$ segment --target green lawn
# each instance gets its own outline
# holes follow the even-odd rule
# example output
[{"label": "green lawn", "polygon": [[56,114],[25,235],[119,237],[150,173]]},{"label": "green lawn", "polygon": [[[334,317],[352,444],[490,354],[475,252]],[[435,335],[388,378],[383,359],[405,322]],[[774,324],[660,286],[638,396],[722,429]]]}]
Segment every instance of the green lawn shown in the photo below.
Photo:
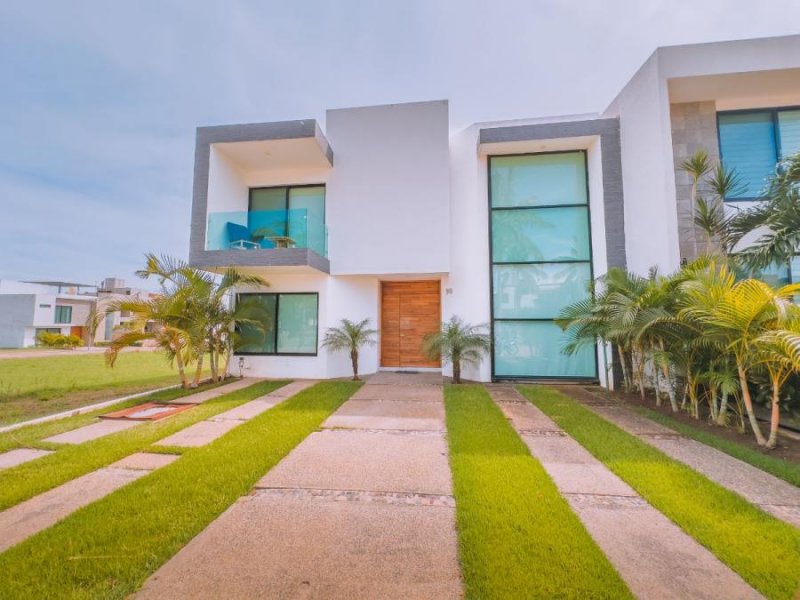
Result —
[{"label": "green lawn", "polygon": [[595,456],[632,487],[645,499],[737,572],[749,583],[768,598],[781,599],[795,598],[800,584],[800,531],[765,513],[742,498],[624,431],[557,391],[541,387],[520,386],[520,391]]},{"label": "green lawn", "polygon": [[456,507],[460,558],[467,597],[484,600],[510,598],[631,598],[629,590],[575,515],[539,462],[535,460],[483,387],[476,385],[458,385],[445,388],[446,418]]},{"label": "green lawn", "polygon": [[0,359],[0,425],[17,422],[63,411],[120,396],[178,383],[177,374],[161,352],[122,352],[114,368],[106,367],[104,355],[95,353],[89,354],[76,350],[69,353],[45,357]]},{"label": "green lawn", "polygon": [[634,407],[639,413],[688,437],[713,447],[734,457],[772,474],[800,488],[800,465],[759,452],[736,442],[693,427],[654,410],[644,407]]},{"label": "green lawn", "polygon": [[59,523],[0,555],[0,588],[4,598],[124,598],[136,590],[148,577],[238,498],[247,493],[255,482],[312,432],[358,388],[360,384],[349,382],[324,382],[304,391],[238,427],[209,445],[186,451],[179,460],[132,483],[75,513]]},{"label": "green lawn", "polygon": [[[33,461],[0,471],[0,511],[68,481],[107,465],[133,453],[144,449],[155,442],[199,421],[204,420],[269,392],[288,382],[269,381],[258,383],[243,389],[229,393],[203,403],[191,409],[160,421],[147,422],[129,429],[77,445],[59,445],[56,452]],[[170,394],[181,390],[165,390],[161,399],[168,398]]]},{"label": "green lawn", "polygon": [[201,384],[198,388],[192,389],[172,388],[155,392],[103,408],[77,415],[56,420],[26,426],[7,432],[0,433],[0,453],[13,449],[22,447],[48,449],[59,449],[60,445],[42,441],[43,439],[96,422],[99,415],[148,402],[165,402],[230,383],[230,381]]}]

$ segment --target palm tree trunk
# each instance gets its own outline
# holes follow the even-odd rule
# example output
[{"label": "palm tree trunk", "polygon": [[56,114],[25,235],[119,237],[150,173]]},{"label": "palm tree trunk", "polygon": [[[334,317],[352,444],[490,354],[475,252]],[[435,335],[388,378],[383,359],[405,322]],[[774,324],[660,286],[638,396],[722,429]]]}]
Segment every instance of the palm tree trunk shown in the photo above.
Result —
[{"label": "palm tree trunk", "polygon": [[456,356],[453,356],[453,383],[457,384],[461,383],[461,370],[460,357]]},{"label": "palm tree trunk", "polygon": [[672,412],[678,412],[678,408],[676,395],[675,390],[675,381],[674,383],[669,363],[664,365],[664,373],[667,383],[667,391],[670,404]]},{"label": "palm tree trunk", "polygon": [[712,421],[716,421],[718,417],[718,388],[712,384],[712,388],[709,392],[709,404],[711,415]]},{"label": "palm tree trunk", "polygon": [[357,349],[353,349],[350,353],[353,372],[353,376],[352,381],[359,381],[358,372],[358,367],[359,355]]},{"label": "palm tree trunk", "polygon": [[659,407],[662,405],[660,385],[659,372],[658,366],[655,363],[655,361],[652,361],[653,372],[656,401],[656,406]]},{"label": "palm tree trunk", "polygon": [[623,349],[622,345],[618,343],[617,348],[620,360],[621,368],[623,376],[623,386],[625,392],[630,391],[630,377],[627,366],[626,356]]},{"label": "palm tree trunk", "polygon": [[742,391],[742,396],[747,413],[749,422],[759,446],[764,446],[766,442],[756,419],[753,409],[752,400],[746,378],[746,374],[743,368],[740,364],[737,364],[737,369],[739,376],[740,384]]},{"label": "palm tree trunk", "polygon": [[188,382],[186,377],[185,368],[182,355],[179,348],[175,355],[176,365],[178,370],[181,383],[183,388],[189,388]]},{"label": "palm tree trunk", "polygon": [[191,387],[194,388],[198,387],[202,373],[203,364],[204,358],[204,352],[201,352],[198,357],[197,361],[197,365]]},{"label": "palm tree trunk", "polygon": [[780,384],[774,380],[772,385],[773,389],[771,407],[770,435],[765,447],[772,449],[776,447],[777,443],[778,432],[780,417],[780,409],[779,405],[780,399]]},{"label": "palm tree trunk", "polygon": [[722,426],[726,425],[727,417],[728,393],[723,390],[722,392],[720,406],[716,421],[716,424]]}]

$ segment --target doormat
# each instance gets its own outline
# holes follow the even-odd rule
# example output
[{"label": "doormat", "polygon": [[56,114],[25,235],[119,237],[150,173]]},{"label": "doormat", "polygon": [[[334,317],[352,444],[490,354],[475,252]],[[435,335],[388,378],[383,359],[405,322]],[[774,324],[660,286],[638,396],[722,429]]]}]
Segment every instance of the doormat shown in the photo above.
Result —
[{"label": "doormat", "polygon": [[181,405],[150,403],[147,403],[99,416],[100,418],[107,419],[135,420],[140,421],[153,421],[162,419],[173,415],[193,407],[195,405]]}]

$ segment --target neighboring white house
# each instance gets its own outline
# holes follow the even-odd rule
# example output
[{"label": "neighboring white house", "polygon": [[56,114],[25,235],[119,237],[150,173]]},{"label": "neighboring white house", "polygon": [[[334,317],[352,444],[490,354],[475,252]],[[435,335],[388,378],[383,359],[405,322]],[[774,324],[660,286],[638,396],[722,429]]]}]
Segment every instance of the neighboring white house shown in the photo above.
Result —
[{"label": "neighboring white house", "polygon": [[0,348],[18,348],[35,346],[38,335],[43,332],[56,333],[84,337],[84,326],[92,308],[96,301],[96,290],[94,286],[65,282],[25,282],[9,280],[0,280]]},{"label": "neighboring white house", "polygon": [[36,346],[39,333],[46,332],[77,336],[87,341],[91,331],[87,327],[92,308],[96,306],[98,323],[91,343],[111,341],[121,326],[131,318],[129,313],[117,311],[105,316],[104,309],[110,301],[128,298],[148,299],[154,296],[152,292],[126,287],[122,279],[106,278],[100,286],[55,281],[31,282],[0,280],[0,348],[19,348]]},{"label": "neighboring white house", "polygon": [[214,271],[230,266],[265,277],[270,287],[260,290],[240,290],[239,300],[259,304],[267,336],[247,332],[239,352],[249,375],[326,378],[348,375],[349,357],[320,348],[325,329],[344,319],[370,319],[381,330],[378,346],[362,350],[362,373],[385,369],[439,369],[419,352],[422,339],[452,315],[491,326],[494,342],[493,354],[463,375],[477,380],[530,379],[607,380],[610,351],[587,348],[572,357],[562,354],[563,335],[553,321],[563,307],[586,296],[588,282],[614,265],[642,273],[654,264],[669,272],[698,254],[700,241],[693,224],[686,177],[676,166],[701,146],[745,176],[748,188],[728,206],[752,201],[779,158],[800,149],[800,36],[658,48],[603,113],[474,124],[459,132],[450,130],[447,100],[327,111],[325,133],[315,120],[204,127],[197,130],[190,252],[190,264]]}]

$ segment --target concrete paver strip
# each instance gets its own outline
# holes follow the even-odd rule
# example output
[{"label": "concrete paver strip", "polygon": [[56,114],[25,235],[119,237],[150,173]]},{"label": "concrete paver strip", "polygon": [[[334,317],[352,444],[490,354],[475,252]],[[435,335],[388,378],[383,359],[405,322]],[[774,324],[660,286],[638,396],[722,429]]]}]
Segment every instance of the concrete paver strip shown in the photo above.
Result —
[{"label": "concrete paver strip", "polygon": [[404,372],[380,371],[368,377],[365,382],[367,386],[376,385],[389,385],[394,386],[417,385],[426,385],[443,386],[444,380],[440,372]]},{"label": "concrete paver strip", "polygon": [[[631,488],[568,435],[535,435],[523,434],[522,438],[553,480],[593,538],[637,597],[652,599],[670,598],[727,599],[761,598],[759,594],[727,566],[643,499]],[[522,424],[534,419],[544,425],[549,418],[530,402],[518,421],[512,414],[511,423],[518,431],[523,430]],[[494,387],[489,387],[490,395],[496,396]],[[502,396],[508,398],[511,385]],[[551,421],[550,431],[557,426]]]},{"label": "concrete paver strip", "polygon": [[[326,429],[312,434],[259,481],[253,494],[240,499],[150,578],[137,596],[141,598],[361,598],[460,598],[462,594],[457,554],[455,512],[443,425],[442,388],[433,386],[439,403],[348,400],[337,413],[339,419],[362,419],[359,429]],[[420,419],[435,430],[395,430]],[[389,383],[378,385],[385,394],[397,396],[396,386]],[[413,386],[414,378],[406,375],[404,380]]]},{"label": "concrete paver strip", "polygon": [[382,385],[365,385],[352,396],[351,400],[372,400],[393,401],[410,401],[436,403],[441,403],[443,398],[441,386],[422,384],[391,385],[385,384]]},{"label": "concrete paver strip", "polygon": [[217,439],[242,423],[242,421],[234,420],[223,420],[213,421],[208,420],[201,421],[158,441],[156,445],[163,446],[190,447],[199,447],[207,444]]},{"label": "concrete paver strip", "polygon": [[323,423],[323,427],[330,428],[375,429],[418,430],[444,431],[444,409],[441,401],[437,403],[406,402],[399,400],[390,401],[376,400],[356,400],[350,399]]},{"label": "concrete paver strip", "polygon": [[[508,392],[501,393],[500,389],[492,386],[489,390],[493,398],[501,398],[495,400],[508,420],[513,420],[517,430],[544,432],[544,431],[561,432],[560,427],[536,409],[533,405],[526,401],[522,402],[516,401],[510,402],[502,398],[508,398]],[[518,398],[521,397],[512,389],[514,395]]]},{"label": "concrete paver strip", "polygon": [[338,500],[325,497],[303,498],[276,495],[268,489],[238,501],[155,574],[136,597],[145,599],[222,598],[232,599],[269,598],[315,598],[338,599],[364,598],[401,599],[460,598],[461,594],[454,526],[454,508],[443,506],[417,506]]},{"label": "concrete paver strip", "polygon": [[121,468],[112,466],[103,468],[73,480],[12,507],[0,513],[0,553],[44,529],[53,525],[77,510],[101,498],[150,472],[149,470]]},{"label": "concrete paver strip", "polygon": [[[638,437],[670,457],[686,465],[719,484],[736,493],[774,516],[800,528],[800,489],[770,474],[718,450],[695,440],[677,435],[675,431],[660,425],[624,406],[612,407],[601,407],[585,404],[587,408],[629,433]],[[560,390],[568,395],[569,390]]]},{"label": "concrete paver strip", "polygon": [[236,381],[194,394],[173,400],[169,403],[176,404],[199,404],[226,394],[231,393],[250,386],[262,380],[258,378],[244,378]]},{"label": "concrete paver strip", "polygon": [[319,381],[317,380],[310,380],[295,380],[271,392],[264,397],[265,399],[274,398],[287,398],[313,386]]},{"label": "concrete paver strip", "polygon": [[227,420],[244,421],[255,417],[278,404],[281,399],[273,398],[267,399],[259,399],[253,400],[232,409],[224,412],[210,419],[212,421]]},{"label": "concrete paver strip", "polygon": [[47,438],[43,441],[50,442],[68,444],[79,444],[125,430],[142,424],[142,421],[122,420],[100,420],[100,421],[69,431]]},{"label": "concrete paver strip", "polygon": [[255,485],[259,488],[304,488],[393,492],[411,492],[431,494],[451,494],[451,482],[447,456],[447,447],[443,434],[419,435],[405,435],[401,433],[328,430],[312,434]]},{"label": "concrete paver strip", "polygon": [[160,468],[169,464],[180,458],[178,455],[153,453],[149,452],[139,452],[130,455],[110,465],[110,467],[150,471]]},{"label": "concrete paver strip", "polygon": [[51,451],[27,448],[21,448],[8,451],[0,454],[0,470],[13,467],[50,454],[53,452]]}]

